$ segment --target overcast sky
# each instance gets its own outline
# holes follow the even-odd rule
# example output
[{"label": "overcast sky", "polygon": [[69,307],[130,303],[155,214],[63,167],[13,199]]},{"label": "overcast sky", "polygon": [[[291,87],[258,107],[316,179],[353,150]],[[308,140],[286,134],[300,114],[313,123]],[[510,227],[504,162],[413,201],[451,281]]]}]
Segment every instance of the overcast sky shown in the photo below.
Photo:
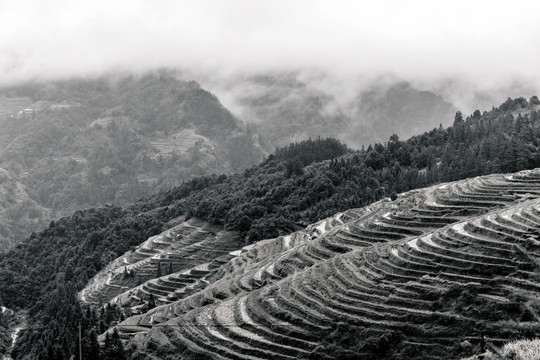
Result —
[{"label": "overcast sky", "polygon": [[406,77],[450,76],[457,74],[485,81],[511,77],[523,77],[538,80],[540,71],[540,1],[403,1],[397,1],[235,0],[152,1],[132,0],[42,1],[0,0],[0,81],[5,82],[38,76],[47,78],[99,73],[110,70],[145,70],[157,67],[181,67],[199,71],[224,73],[287,70],[314,68],[342,74],[368,74],[376,72],[389,72]]}]

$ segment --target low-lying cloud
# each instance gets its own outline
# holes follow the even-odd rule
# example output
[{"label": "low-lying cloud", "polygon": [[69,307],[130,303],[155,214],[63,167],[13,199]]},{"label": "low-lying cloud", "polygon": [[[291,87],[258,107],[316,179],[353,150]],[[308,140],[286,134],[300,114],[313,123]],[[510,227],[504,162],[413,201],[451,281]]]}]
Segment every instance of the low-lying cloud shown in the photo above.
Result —
[{"label": "low-lying cloud", "polygon": [[0,82],[6,84],[34,78],[51,79],[100,74],[111,71],[140,72],[163,67],[181,68],[196,74],[219,77],[234,74],[248,74],[304,70],[325,72],[339,78],[354,78],[384,73],[433,87],[433,79],[443,82],[456,76],[476,85],[494,88],[505,82],[525,79],[536,88],[540,78],[538,68],[540,57],[540,24],[536,16],[540,7],[535,1],[454,1],[450,2],[420,1],[366,1],[276,0],[252,1],[248,0],[146,1],[141,0],[91,1],[58,0],[49,1],[0,0]]}]

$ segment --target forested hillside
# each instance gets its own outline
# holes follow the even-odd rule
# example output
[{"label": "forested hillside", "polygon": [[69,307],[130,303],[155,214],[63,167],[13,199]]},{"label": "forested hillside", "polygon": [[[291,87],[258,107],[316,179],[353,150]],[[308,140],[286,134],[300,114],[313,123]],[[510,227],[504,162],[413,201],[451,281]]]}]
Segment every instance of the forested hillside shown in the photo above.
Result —
[{"label": "forested hillside", "polygon": [[111,261],[150,236],[155,235],[174,224],[169,222],[182,214],[202,218],[236,232],[249,243],[288,233],[311,222],[350,208],[363,206],[384,197],[396,198],[397,193],[439,182],[498,172],[510,172],[539,166],[540,125],[537,112],[538,99],[534,97],[528,101],[522,98],[507,101],[498,108],[482,114],[478,111],[467,117],[457,112],[452,127],[435,129],[405,141],[393,136],[385,143],[354,151],[332,139],[308,140],[279,149],[263,162],[235,175],[207,176],[188,181],[170,190],[146,197],[127,208],[111,206],[78,211],[71,216],[54,222],[44,231],[33,234],[22,243],[0,256],[0,304],[8,307],[29,309],[29,329],[23,333],[13,354],[14,358],[31,358],[48,359],[67,358],[76,352],[76,331],[79,320],[85,323],[85,340],[90,346],[97,331],[123,316],[119,310],[104,309],[99,315],[80,307],[75,296],[91,277]]},{"label": "forested hillside", "polygon": [[42,83],[31,83],[2,91],[13,97],[31,99],[32,105],[19,113],[5,114],[0,118],[0,167],[6,170],[13,179],[21,184],[32,201],[12,203],[6,210],[12,215],[8,222],[20,223],[19,234],[9,230],[0,233],[0,251],[8,243],[13,243],[20,234],[28,235],[35,227],[25,226],[24,213],[30,211],[39,212],[38,219],[46,221],[69,214],[76,210],[108,203],[127,204],[156,189],[167,188],[181,180],[214,173],[230,174],[260,161],[265,153],[259,145],[256,138],[226,109],[222,106],[216,97],[203,89],[197,83],[177,80],[172,73],[161,72],[138,77],[119,77],[112,80],[103,78],[92,80],[81,79]]}]

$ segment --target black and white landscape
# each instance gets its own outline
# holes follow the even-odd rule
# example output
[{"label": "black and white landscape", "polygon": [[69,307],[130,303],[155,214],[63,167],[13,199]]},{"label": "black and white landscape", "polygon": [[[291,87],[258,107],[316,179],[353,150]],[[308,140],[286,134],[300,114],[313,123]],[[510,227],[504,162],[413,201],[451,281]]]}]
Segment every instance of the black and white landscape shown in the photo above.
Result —
[{"label": "black and white landscape", "polygon": [[5,1],[0,1],[0,355],[3,360],[118,359],[149,360],[362,359],[485,359],[530,360],[540,358],[540,102],[539,6],[534,1],[500,2],[360,1],[114,1]]}]

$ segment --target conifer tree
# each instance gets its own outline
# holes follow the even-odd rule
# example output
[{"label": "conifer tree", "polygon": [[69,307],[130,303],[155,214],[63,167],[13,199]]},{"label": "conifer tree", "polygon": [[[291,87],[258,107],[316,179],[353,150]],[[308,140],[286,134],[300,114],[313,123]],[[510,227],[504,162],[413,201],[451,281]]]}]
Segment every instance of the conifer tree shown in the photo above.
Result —
[{"label": "conifer tree", "polygon": [[91,329],[89,333],[88,334],[88,338],[89,346],[87,355],[85,354],[84,354],[88,360],[99,360],[100,358],[100,349],[98,341],[97,335],[94,329]]},{"label": "conifer tree", "polygon": [[106,334],[105,346],[104,347],[100,357],[101,360],[125,360],[126,358],[124,347],[118,333],[117,329],[115,328],[112,335]]}]

